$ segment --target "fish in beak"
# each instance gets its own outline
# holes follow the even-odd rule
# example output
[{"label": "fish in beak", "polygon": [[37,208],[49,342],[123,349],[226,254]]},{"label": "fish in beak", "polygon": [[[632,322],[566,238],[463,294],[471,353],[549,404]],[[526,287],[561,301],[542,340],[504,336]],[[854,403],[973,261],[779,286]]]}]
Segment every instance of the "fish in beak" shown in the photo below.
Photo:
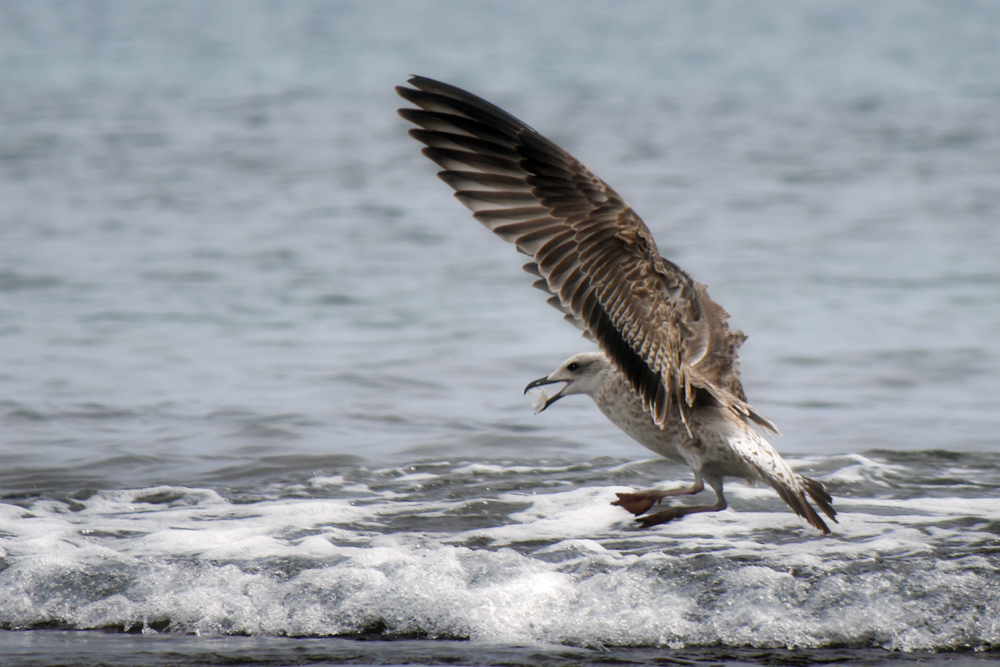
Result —
[{"label": "fish in beak", "polygon": [[542,412],[553,403],[562,398],[566,389],[571,383],[569,380],[552,380],[547,376],[533,381],[528,384],[523,392],[526,394],[532,389],[545,385],[561,382],[565,383],[558,393],[550,396],[543,390],[540,391],[538,400],[534,403],[535,414]]}]

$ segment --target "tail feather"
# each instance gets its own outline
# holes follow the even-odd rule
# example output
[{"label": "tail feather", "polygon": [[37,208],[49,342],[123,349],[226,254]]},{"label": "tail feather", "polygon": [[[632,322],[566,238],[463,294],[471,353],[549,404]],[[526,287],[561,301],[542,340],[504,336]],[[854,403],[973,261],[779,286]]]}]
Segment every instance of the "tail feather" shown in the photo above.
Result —
[{"label": "tail feather", "polygon": [[819,481],[794,473],[777,451],[759,434],[744,424],[740,425],[739,431],[728,439],[730,446],[737,452],[753,473],[772,487],[793,511],[811,525],[828,535],[832,531],[808,501],[807,496],[812,499],[823,513],[836,523],[836,512],[832,505],[832,497]]},{"label": "tail feather", "polygon": [[[776,484],[772,484],[773,488],[777,491],[779,495],[796,514],[804,519],[812,526],[820,530],[825,534],[830,534],[831,531],[827,525],[808,502],[802,490],[795,490],[787,486]],[[818,503],[824,512],[826,511],[822,504]],[[832,507],[827,505],[832,513]]]},{"label": "tail feather", "polygon": [[807,494],[830,519],[837,523],[836,516],[837,512],[832,505],[833,498],[826,490],[820,482],[800,475],[799,478],[805,488]]}]

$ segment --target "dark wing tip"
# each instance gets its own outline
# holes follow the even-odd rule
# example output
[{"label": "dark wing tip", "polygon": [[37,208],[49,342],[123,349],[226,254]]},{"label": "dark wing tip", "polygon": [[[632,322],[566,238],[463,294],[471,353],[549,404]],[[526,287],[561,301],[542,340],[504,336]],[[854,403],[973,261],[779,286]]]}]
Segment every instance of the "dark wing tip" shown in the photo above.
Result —
[{"label": "dark wing tip", "polygon": [[424,109],[439,105],[446,107],[450,112],[471,119],[480,121],[506,132],[518,132],[525,130],[537,135],[535,130],[522,121],[490,102],[453,85],[425,77],[414,75],[407,81],[415,88],[395,87],[395,91],[406,100]]},{"label": "dark wing tip", "polygon": [[418,75],[410,75],[407,81],[407,83],[424,92],[437,93],[442,93],[457,97],[468,95],[466,91],[441,81]]}]

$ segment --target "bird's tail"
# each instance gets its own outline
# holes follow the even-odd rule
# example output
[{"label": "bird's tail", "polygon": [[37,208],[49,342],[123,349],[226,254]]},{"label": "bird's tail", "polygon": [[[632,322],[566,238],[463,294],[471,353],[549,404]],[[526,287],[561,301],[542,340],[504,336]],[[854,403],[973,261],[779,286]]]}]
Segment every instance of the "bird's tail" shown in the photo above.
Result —
[{"label": "bird's tail", "polygon": [[827,517],[836,523],[836,511],[832,505],[832,497],[819,481],[806,477],[794,472],[776,450],[759,434],[743,422],[739,433],[728,438],[730,444],[756,476],[771,486],[793,511],[811,525],[826,534],[830,534],[831,530],[809,502],[810,498]]},{"label": "bird's tail", "polygon": [[814,479],[799,475],[799,480],[803,485],[807,494],[816,504],[824,514],[836,523],[836,511],[832,505],[832,496],[829,494],[821,483]]},{"label": "bird's tail", "polygon": [[806,496],[812,499],[824,514],[837,524],[836,511],[832,505],[832,498],[819,481],[794,473],[797,484],[787,485],[765,477],[765,479],[796,514],[805,519],[809,524],[827,534],[832,533],[827,524],[817,513],[808,501]]}]

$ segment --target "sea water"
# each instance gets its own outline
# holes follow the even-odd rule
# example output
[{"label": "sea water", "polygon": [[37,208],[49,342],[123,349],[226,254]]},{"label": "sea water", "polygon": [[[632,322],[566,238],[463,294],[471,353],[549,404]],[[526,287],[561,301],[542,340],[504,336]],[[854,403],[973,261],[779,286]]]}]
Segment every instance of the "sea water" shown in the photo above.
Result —
[{"label": "sea water", "polygon": [[[702,660],[763,661],[780,649],[798,661],[879,660],[945,650],[978,662],[1000,643],[1000,409],[1000,185],[1000,13],[991,3],[545,3],[302,3],[4,2],[0,7],[0,623],[0,652],[28,664],[58,655],[68,663],[256,657],[262,665],[322,661],[496,663]],[[566,399],[536,417],[522,387],[589,345],[532,289],[515,251],[470,219],[407,135],[392,88],[414,73],[445,79],[497,102],[572,152],[621,193],[648,223],[663,253],[704,283],[749,337],[741,356],[750,401],[783,429],[775,443],[796,469],[825,483],[840,514],[830,538],[803,524],[769,489],[728,482],[729,508],[641,532],[613,501],[616,492],[689,483],[690,471],[654,458],[606,422],[586,398]]]}]

